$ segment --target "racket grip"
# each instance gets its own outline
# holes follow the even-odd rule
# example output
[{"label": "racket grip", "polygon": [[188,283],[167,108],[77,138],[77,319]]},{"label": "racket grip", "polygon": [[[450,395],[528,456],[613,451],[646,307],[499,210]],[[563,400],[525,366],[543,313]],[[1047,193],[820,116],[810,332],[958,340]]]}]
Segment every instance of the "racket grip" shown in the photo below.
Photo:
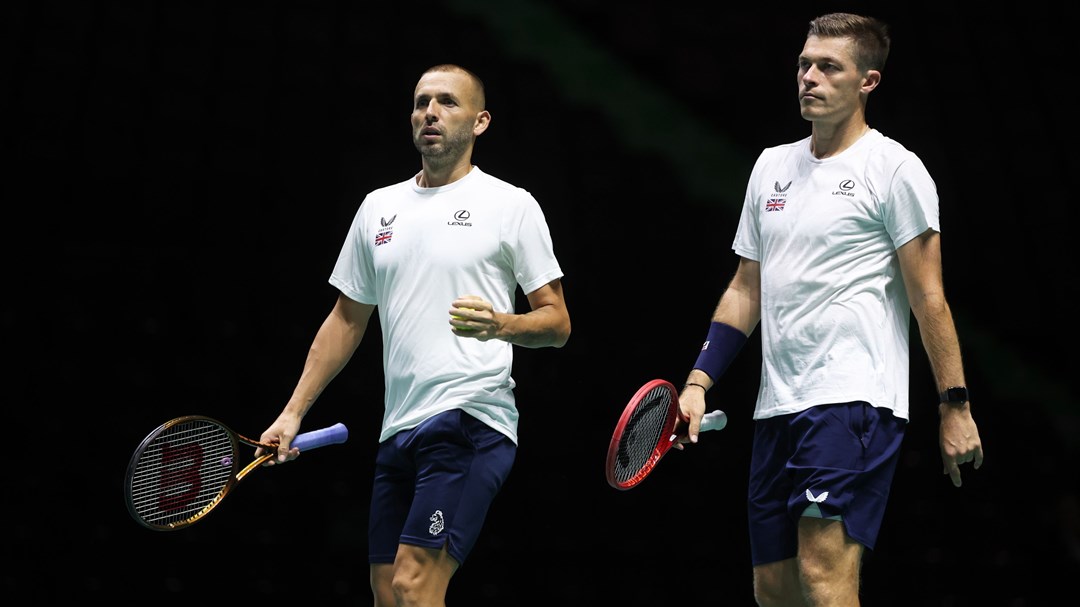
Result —
[{"label": "racket grip", "polygon": [[701,420],[700,431],[720,430],[727,426],[727,416],[725,412],[721,410],[715,410],[704,415]]},{"label": "racket grip", "polygon": [[345,443],[348,437],[348,430],[342,423],[338,423],[331,426],[299,434],[295,437],[290,446],[298,448],[302,451],[334,444]]}]

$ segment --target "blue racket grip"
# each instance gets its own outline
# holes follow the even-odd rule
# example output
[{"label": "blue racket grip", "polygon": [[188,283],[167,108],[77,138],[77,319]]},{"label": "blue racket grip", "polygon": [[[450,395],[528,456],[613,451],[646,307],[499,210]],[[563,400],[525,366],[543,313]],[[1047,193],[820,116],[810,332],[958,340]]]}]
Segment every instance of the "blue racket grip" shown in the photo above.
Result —
[{"label": "blue racket grip", "polygon": [[727,417],[725,412],[721,410],[714,410],[714,411],[707,413],[701,418],[700,431],[720,430],[727,426]]},{"label": "blue racket grip", "polygon": [[298,448],[302,451],[334,444],[345,443],[348,437],[348,431],[345,425],[338,423],[331,426],[303,433],[295,437],[290,446]]}]

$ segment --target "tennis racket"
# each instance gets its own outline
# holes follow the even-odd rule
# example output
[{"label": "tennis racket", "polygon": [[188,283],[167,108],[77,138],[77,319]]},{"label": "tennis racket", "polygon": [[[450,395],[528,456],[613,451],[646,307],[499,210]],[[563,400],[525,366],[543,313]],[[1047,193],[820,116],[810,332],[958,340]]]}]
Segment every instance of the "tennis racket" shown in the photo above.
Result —
[{"label": "tennis racket", "polygon": [[[620,490],[627,490],[636,486],[647,477],[680,437],[674,430],[679,414],[678,393],[670,382],[655,378],[643,385],[630,400],[624,409],[610,441],[606,462],[606,475],[609,485]],[[700,431],[719,430],[726,426],[727,416],[722,410],[716,410],[703,415],[700,426]]]},{"label": "tennis racket", "polygon": [[[184,528],[202,519],[250,472],[276,455],[277,445],[254,441],[236,433],[217,420],[198,414],[173,419],[161,425],[147,436],[133,454],[126,472],[125,495],[128,510],[138,523],[152,530],[164,531]],[[302,451],[347,441],[348,429],[339,423],[332,426],[299,434],[290,445]],[[252,447],[262,447],[270,450],[241,468],[240,443]]]}]

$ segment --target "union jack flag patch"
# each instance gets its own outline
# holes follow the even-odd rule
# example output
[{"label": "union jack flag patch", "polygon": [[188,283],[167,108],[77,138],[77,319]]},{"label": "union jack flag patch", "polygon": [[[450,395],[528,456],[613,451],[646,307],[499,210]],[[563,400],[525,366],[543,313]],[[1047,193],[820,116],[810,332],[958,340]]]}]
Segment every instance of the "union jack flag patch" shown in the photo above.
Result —
[{"label": "union jack flag patch", "polygon": [[766,203],[766,212],[777,211],[783,210],[785,205],[786,201],[785,199],[777,198],[768,199]]},{"label": "union jack flag patch", "polygon": [[392,237],[392,229],[385,229],[378,232],[375,238],[375,245],[378,246],[389,243]]}]

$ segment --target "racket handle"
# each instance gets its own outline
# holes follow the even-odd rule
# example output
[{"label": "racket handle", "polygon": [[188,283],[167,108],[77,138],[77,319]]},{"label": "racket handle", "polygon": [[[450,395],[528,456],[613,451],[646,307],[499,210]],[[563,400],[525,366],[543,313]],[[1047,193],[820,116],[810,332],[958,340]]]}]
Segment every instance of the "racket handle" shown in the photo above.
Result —
[{"label": "racket handle", "polygon": [[725,412],[721,410],[715,410],[704,415],[701,420],[700,431],[720,430],[723,429],[727,423],[727,416]]},{"label": "racket handle", "polygon": [[331,426],[299,434],[295,437],[290,446],[298,448],[302,451],[334,444],[345,443],[348,437],[348,430],[342,423],[338,423]]}]

